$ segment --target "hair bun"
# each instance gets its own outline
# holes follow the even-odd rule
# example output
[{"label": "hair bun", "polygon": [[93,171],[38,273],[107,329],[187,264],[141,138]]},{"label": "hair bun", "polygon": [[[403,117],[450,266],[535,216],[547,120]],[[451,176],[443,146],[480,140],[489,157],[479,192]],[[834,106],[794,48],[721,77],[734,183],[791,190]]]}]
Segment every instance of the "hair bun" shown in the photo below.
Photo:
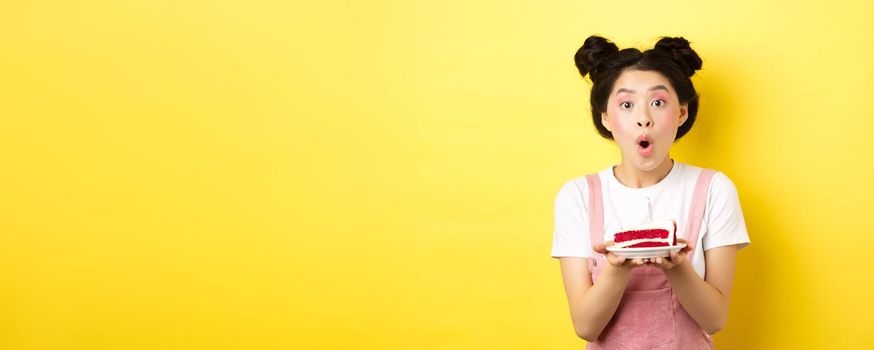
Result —
[{"label": "hair bun", "polygon": [[593,35],[588,37],[585,41],[583,45],[579,48],[574,57],[575,63],[581,75],[584,77],[589,74],[590,78],[594,76],[600,63],[606,58],[619,52],[619,49],[615,44],[602,37]]},{"label": "hair bun", "polygon": [[681,37],[663,37],[655,44],[655,49],[664,51],[670,54],[673,58],[688,75],[691,76],[702,67],[702,60],[694,50],[690,46],[690,42]]}]

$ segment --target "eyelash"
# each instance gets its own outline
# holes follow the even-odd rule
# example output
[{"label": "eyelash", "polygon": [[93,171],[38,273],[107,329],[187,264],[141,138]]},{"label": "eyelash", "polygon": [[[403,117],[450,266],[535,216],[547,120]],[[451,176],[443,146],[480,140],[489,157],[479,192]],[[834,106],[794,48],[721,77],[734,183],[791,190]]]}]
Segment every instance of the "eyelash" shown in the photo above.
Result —
[{"label": "eyelash", "polygon": [[[661,106],[653,106],[656,107],[661,107],[665,105],[666,103],[666,101],[662,99],[657,99],[652,102],[654,103],[657,101],[661,101]],[[624,107],[625,104],[631,104],[630,102],[626,101],[620,103],[620,108],[624,108],[627,109],[631,107]]]}]

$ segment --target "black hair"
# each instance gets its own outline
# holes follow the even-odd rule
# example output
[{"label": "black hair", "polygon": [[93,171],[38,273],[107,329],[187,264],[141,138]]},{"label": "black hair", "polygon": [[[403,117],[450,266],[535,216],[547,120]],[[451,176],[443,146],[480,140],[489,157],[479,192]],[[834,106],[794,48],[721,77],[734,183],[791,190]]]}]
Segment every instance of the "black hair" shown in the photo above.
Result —
[{"label": "black hair", "polygon": [[587,38],[574,57],[576,66],[583,77],[588,75],[593,84],[591,91],[590,100],[593,122],[600,135],[608,139],[613,139],[612,134],[601,124],[601,113],[606,112],[607,103],[614,84],[623,71],[630,69],[635,70],[659,72],[667,78],[678,95],[679,103],[688,105],[688,118],[678,129],[675,141],[687,133],[693,125],[697,114],[699,98],[690,78],[702,65],[702,60],[692,48],[687,40],[681,37],[662,37],[653,48],[642,52],[635,48],[618,49],[617,45],[602,37],[593,35]]}]

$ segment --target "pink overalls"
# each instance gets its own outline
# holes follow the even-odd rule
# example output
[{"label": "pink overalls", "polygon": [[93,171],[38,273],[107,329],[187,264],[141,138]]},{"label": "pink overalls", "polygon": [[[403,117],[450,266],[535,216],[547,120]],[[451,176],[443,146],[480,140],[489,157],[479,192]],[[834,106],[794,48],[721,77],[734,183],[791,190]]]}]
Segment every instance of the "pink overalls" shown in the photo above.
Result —
[{"label": "pink overalls", "polygon": [[[596,341],[588,344],[587,349],[675,349],[679,350],[698,349],[713,349],[712,339],[681,306],[664,274],[659,268],[652,266],[642,266],[634,269],[616,312]],[[685,232],[689,234],[685,239],[697,250],[697,237],[703,217],[710,181],[715,172],[708,169],[702,169],[695,186]],[[597,174],[586,175],[589,192],[589,216],[591,241],[593,245],[603,243],[604,233],[604,223],[603,202],[600,179]],[[608,263],[603,255],[594,253],[587,264],[594,284],[604,266]],[[691,259],[692,251],[687,256]]]}]

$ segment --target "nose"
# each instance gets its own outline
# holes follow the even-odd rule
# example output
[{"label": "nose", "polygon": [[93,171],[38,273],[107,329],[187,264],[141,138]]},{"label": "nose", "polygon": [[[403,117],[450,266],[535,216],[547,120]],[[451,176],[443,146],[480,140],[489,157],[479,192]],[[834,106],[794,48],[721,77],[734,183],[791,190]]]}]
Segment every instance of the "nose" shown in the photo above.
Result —
[{"label": "nose", "polygon": [[649,112],[644,109],[638,113],[637,118],[637,125],[640,127],[644,127],[648,128],[653,126],[653,121],[650,115],[649,116]]}]

